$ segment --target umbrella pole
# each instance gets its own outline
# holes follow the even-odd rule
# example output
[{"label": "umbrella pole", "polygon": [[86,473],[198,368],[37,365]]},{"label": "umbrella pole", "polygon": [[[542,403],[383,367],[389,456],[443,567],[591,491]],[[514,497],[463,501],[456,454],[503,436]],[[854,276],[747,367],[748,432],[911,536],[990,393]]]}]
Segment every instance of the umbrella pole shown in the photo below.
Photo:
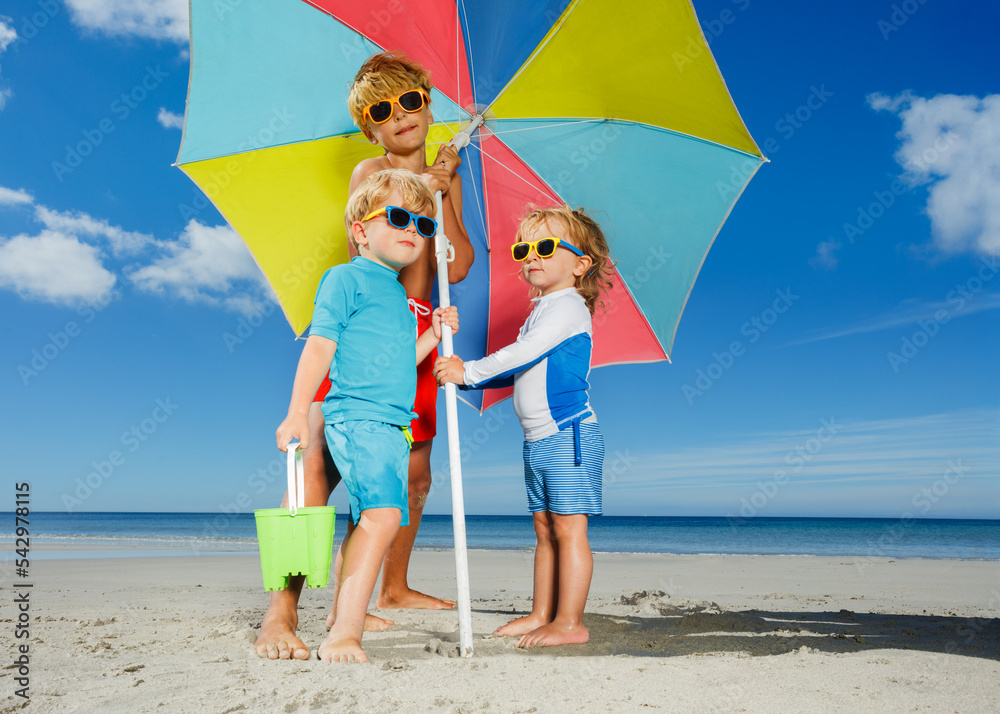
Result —
[{"label": "umbrella pole", "polygon": [[[473,651],[471,620],[471,604],[466,537],[464,503],[458,422],[456,384],[450,383],[445,386],[445,394],[452,501],[454,541],[455,552],[460,642],[460,652],[463,657],[472,657]],[[439,301],[441,308],[450,306],[448,270],[449,243],[443,232],[442,193],[435,192],[438,228],[435,249],[437,264]],[[442,323],[442,343],[444,356],[451,356],[454,352],[451,327]]]}]

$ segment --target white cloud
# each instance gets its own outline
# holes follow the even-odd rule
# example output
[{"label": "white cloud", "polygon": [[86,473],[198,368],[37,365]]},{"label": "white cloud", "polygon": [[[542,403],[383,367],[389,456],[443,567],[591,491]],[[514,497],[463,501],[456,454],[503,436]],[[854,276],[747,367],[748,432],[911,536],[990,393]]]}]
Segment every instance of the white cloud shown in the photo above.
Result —
[{"label": "white cloud", "polygon": [[[0,206],[30,206],[34,208],[34,217],[43,227],[38,235],[19,235],[9,239],[0,236],[0,287],[16,291],[23,299],[71,305],[98,298],[116,283],[115,271],[124,272],[139,289],[197,303],[209,304],[248,315],[260,312],[263,301],[277,301],[275,296],[242,240],[227,225],[207,226],[195,220],[190,221],[176,241],[159,241],[149,234],[128,231],[80,211],[61,212],[37,203],[27,191],[0,186]],[[142,254],[141,262],[126,266],[119,264],[109,269],[109,259]]]},{"label": "white cloud", "polygon": [[159,243],[164,255],[151,264],[131,271],[128,278],[140,288],[153,293],[173,295],[189,302],[212,304],[243,312],[253,310],[254,298],[258,305],[261,299],[270,299],[271,292],[245,244],[229,226],[208,226],[191,219],[176,243]]},{"label": "white cloud", "polygon": [[58,212],[36,203],[31,195],[23,189],[12,189],[0,186],[0,206],[34,206],[35,219],[44,226],[38,235],[21,234],[8,239],[0,238],[0,287],[12,290],[26,300],[75,306],[81,302],[93,301],[103,297],[117,282],[115,274],[105,266],[105,256],[100,246],[93,243],[93,239],[103,239],[110,246],[112,254],[134,253],[152,242],[152,236],[127,231],[82,212]]},{"label": "white cloud", "polygon": [[0,243],[0,287],[11,289],[25,299],[73,306],[85,301],[96,300],[115,285],[116,277],[102,265],[99,250],[94,246],[82,242],[74,236],[51,230],[44,230],[37,236],[18,235]]},{"label": "white cloud", "polygon": [[33,198],[28,192],[22,189],[11,189],[0,186],[0,206],[6,206],[26,204],[33,204]]},{"label": "white cloud", "polygon": [[893,98],[875,92],[867,98],[873,109],[894,112],[902,121],[902,130],[896,135],[902,141],[895,158],[905,170],[904,177],[913,184],[927,184],[929,193],[926,211],[931,220],[934,240],[939,249],[949,253],[972,252],[984,255],[1000,255],[1000,95],[989,95],[983,98],[973,96],[939,95],[926,99],[906,92]]},{"label": "white cloud", "polygon": [[171,128],[182,129],[184,119],[183,115],[177,114],[172,112],[162,107],[159,110],[157,117],[158,122],[165,128]]},{"label": "white cloud", "polygon": [[[650,505],[684,500],[701,514],[777,516],[790,513],[832,515],[900,516],[905,512],[928,517],[985,517],[994,498],[1000,453],[997,437],[997,409],[968,411],[869,421],[816,416],[815,422],[794,430],[762,433],[730,439],[721,434],[713,443],[635,455],[627,470],[605,486],[605,503],[640,498]],[[939,482],[953,465],[961,466],[943,497],[922,501],[922,490]],[[753,503],[752,513],[743,512],[744,500]]]},{"label": "white cloud", "polygon": [[36,217],[48,229],[74,235],[80,235],[104,238],[108,240],[115,256],[135,253],[153,242],[153,237],[147,234],[126,231],[119,227],[110,225],[107,221],[94,218],[84,212],[60,212],[38,205],[36,209]]},{"label": "white cloud", "polygon": [[0,52],[5,51],[8,46],[17,39],[17,34],[14,28],[7,23],[12,23],[12,18],[0,15]]},{"label": "white cloud", "polygon": [[[981,312],[1000,309],[1000,292],[974,291],[968,290],[968,280],[964,286],[960,284],[953,290],[949,291],[942,301],[908,301],[885,313],[868,317],[852,325],[816,331],[805,338],[788,343],[783,346],[798,345],[897,328],[915,326],[921,320],[934,321],[941,325],[962,316],[967,316]],[[983,264],[990,271],[996,266],[996,258],[983,258]],[[943,310],[946,317],[944,322],[935,317],[940,316]],[[995,271],[991,273],[985,271],[978,275],[996,275]],[[957,288],[965,288],[964,292],[960,292]]]},{"label": "white cloud", "polygon": [[[0,15],[0,53],[6,50],[9,45],[17,39],[17,34],[13,27],[7,23],[12,22],[11,18]],[[0,112],[4,109],[7,99],[13,96],[13,92],[8,88],[0,88]],[[0,76],[2,76],[2,71],[0,71]]]},{"label": "white cloud", "polygon": [[814,267],[832,270],[838,265],[838,260],[834,252],[841,247],[840,243],[833,239],[832,240],[821,242],[817,247],[817,254],[809,260],[809,264]]},{"label": "white cloud", "polygon": [[81,27],[113,36],[133,36],[184,43],[189,40],[188,0],[66,0],[74,23]]}]

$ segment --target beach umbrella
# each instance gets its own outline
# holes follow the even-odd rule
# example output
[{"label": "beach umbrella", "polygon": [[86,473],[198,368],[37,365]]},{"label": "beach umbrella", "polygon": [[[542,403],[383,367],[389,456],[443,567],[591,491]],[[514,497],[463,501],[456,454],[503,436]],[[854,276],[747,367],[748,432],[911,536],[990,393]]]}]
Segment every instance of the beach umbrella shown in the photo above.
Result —
[{"label": "beach umbrella", "polygon": [[[594,321],[593,366],[668,359],[678,322],[707,252],[743,190],[765,159],[738,114],[713,58],[689,0],[636,1],[625,6],[611,0],[390,0],[361,3],[348,0],[271,0],[265,4],[231,0],[191,0],[191,75],[179,164],[243,238],[269,280],[296,335],[307,329],[318,279],[329,266],[348,259],[342,221],[351,171],[360,160],[381,154],[352,124],[344,98],[363,59],[380,50],[400,51],[424,65],[434,82],[429,153],[465,130],[472,142],[462,149],[463,219],[477,255],[468,277],[450,291],[463,319],[453,349],[465,359],[476,359],[513,341],[532,304],[507,251],[527,204],[588,207],[610,238],[615,266],[614,287]],[[481,410],[508,396],[509,389],[464,396]]]}]

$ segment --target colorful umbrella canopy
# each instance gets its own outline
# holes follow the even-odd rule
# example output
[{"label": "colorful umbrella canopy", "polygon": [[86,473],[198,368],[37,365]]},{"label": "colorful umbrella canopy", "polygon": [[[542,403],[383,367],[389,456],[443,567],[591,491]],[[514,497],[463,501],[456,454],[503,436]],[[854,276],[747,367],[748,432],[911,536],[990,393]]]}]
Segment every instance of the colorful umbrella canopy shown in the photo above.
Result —
[{"label": "colorful umbrella canopy", "polygon": [[[297,336],[308,327],[317,283],[328,266],[348,259],[342,221],[351,171],[360,160],[381,154],[353,125],[344,100],[363,59],[380,50],[404,52],[429,70],[434,85],[429,155],[481,113],[486,119],[462,154],[464,221],[477,256],[467,279],[451,290],[463,318],[455,352],[474,360],[513,341],[530,308],[527,291],[507,250],[527,204],[586,206],[609,236],[617,273],[605,309],[595,315],[593,366],[668,359],[679,320],[704,258],[732,207],[764,159],[740,117],[709,50],[689,0],[632,2],[626,12],[613,0],[434,0],[361,3],[348,0],[270,0],[266,3],[192,0],[191,76],[182,144],[177,161],[245,240],[276,293]],[[510,393],[495,389],[475,404],[484,409]]]}]

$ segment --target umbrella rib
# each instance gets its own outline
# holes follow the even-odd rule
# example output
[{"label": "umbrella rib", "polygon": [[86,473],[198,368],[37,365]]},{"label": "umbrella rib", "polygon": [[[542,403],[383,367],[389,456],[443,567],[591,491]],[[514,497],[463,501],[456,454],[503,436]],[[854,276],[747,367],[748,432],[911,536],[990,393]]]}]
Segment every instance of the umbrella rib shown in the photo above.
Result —
[{"label": "umbrella rib", "polygon": [[[538,188],[533,184],[513,170],[507,166],[500,160],[487,152],[479,145],[477,147],[481,154],[494,161],[499,166],[511,174],[534,190]],[[543,192],[558,203],[562,199],[551,190],[539,176],[539,180],[544,188]]]},{"label": "umbrella rib", "polygon": [[[440,115],[435,113],[432,108],[432,114],[437,121],[442,125],[449,131],[450,131],[453,137],[458,134],[452,129],[448,120]],[[457,116],[455,120],[456,124],[461,122],[461,116]],[[432,144],[435,142],[431,142]]]},{"label": "umbrella rib", "polygon": [[670,345],[667,351],[669,362],[669,353],[672,349],[673,342],[676,336],[680,321],[694,287],[697,278],[700,273],[709,252],[722,229],[735,207],[740,198],[752,179],[767,159],[763,159],[758,165],[751,174],[745,181],[739,193],[733,201],[721,222],[719,224],[704,254],[692,281],[689,287],[673,327],[670,340]]},{"label": "umbrella rib", "polygon": [[[476,195],[476,204],[480,214],[481,223],[483,227],[484,235],[488,237],[488,232],[482,206],[479,200],[479,194],[473,174],[470,168],[470,176],[473,189]],[[438,116],[437,118],[444,127],[450,132],[454,138],[457,134],[451,127],[447,120]],[[462,117],[458,117],[456,121],[460,122]],[[468,152],[468,148],[466,146],[466,153]],[[461,107],[458,108],[461,112]]]},{"label": "umbrella rib", "polygon": [[[538,129],[558,127],[591,122],[599,123],[604,122],[614,122],[620,124],[625,124],[641,128],[670,134],[742,154],[748,157],[760,160],[764,163],[770,163],[769,159],[761,154],[757,154],[713,140],[651,123],[613,117],[602,117],[604,118],[570,119],[553,124],[534,127],[527,127],[519,129],[510,129],[495,131],[491,130],[491,134],[498,135]],[[531,118],[518,117],[499,120],[506,122],[531,121]]]},{"label": "umbrella rib", "polygon": [[[469,69],[470,79],[470,85],[472,93],[473,105],[475,105],[477,97],[476,96],[475,71],[474,66],[474,60],[471,51],[467,57]],[[460,0],[462,6],[463,14],[465,11],[465,0]],[[457,12],[457,5],[456,10]]]},{"label": "umbrella rib", "polygon": [[616,120],[604,118],[594,118],[592,119],[579,119],[563,121],[553,124],[528,127],[517,129],[493,130],[490,131],[491,134],[497,136],[512,133],[560,127],[577,124],[592,123],[602,123]]},{"label": "umbrella rib", "polygon": [[[700,23],[696,20],[695,24],[700,33],[705,46],[708,50],[708,56],[711,60],[716,70],[717,75],[730,101],[731,105],[742,125],[746,135],[757,150],[758,155],[767,163],[771,162],[763,154],[756,142],[751,135],[748,128],[737,107],[716,59],[713,53]],[[697,19],[697,14],[692,1],[688,0],[688,5],[693,16]]]},{"label": "umbrella rib", "polygon": [[456,3],[456,56],[455,69],[456,89],[455,94],[458,106],[462,107],[461,98],[461,43],[465,32],[461,21],[462,15]]},{"label": "umbrella rib", "polygon": [[485,114],[490,108],[530,65],[547,45],[558,33],[561,28],[579,5],[582,0],[574,0],[564,13],[560,19],[557,26],[553,26],[542,44],[538,46],[532,54],[497,94],[493,98],[489,105],[483,109],[481,113]]},{"label": "umbrella rib", "polygon": [[[484,196],[484,200],[480,202],[479,191],[476,185],[474,173],[469,166],[469,173],[475,196],[475,203],[479,212],[484,237],[486,241],[486,245],[489,246],[489,233],[485,214],[483,208],[485,197],[485,184],[483,188]],[[469,147],[466,145],[465,150],[468,159]],[[485,171],[481,178],[485,183]],[[481,164],[481,168],[484,168]]]}]

